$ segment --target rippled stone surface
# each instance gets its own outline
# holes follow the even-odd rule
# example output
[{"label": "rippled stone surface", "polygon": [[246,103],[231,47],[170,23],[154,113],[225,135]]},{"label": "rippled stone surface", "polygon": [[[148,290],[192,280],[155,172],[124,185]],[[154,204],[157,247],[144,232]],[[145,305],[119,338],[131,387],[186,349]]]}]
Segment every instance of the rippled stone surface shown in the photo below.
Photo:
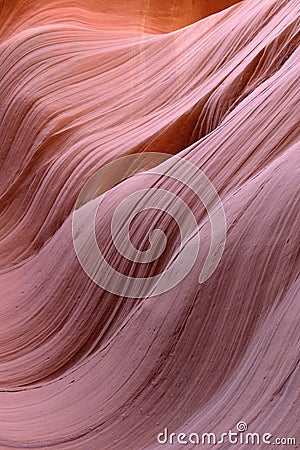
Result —
[{"label": "rippled stone surface", "polygon": [[[136,450],[161,448],[155,437],[167,427],[171,431],[224,433],[243,420],[251,432],[270,433],[275,437],[299,438],[299,84],[299,1],[291,0],[199,1],[131,1],[125,4],[120,1],[1,1],[0,6],[0,156],[0,287],[0,449],[43,448],[79,450]],[[72,241],[72,211],[82,187],[97,170],[119,157],[140,152],[160,152],[183,157],[203,171],[215,186],[223,203],[227,222],[227,239],[224,254],[216,271],[203,285],[198,280],[210,243],[211,227],[205,210],[188,188],[167,177],[158,177],[147,167],[107,190],[96,219],[96,235],[110,264],[120,272],[146,278],[160,272],[178,253],[178,231],[169,215],[160,210],[143,211],[133,222],[132,243],[146,251],[150,229],[157,225],[164,232],[168,243],[157,264],[133,264],[117,252],[110,235],[113,210],[122,200],[144,188],[161,188],[181,196],[193,211],[200,229],[201,245],[197,260],[187,277],[173,289],[153,298],[125,299],[109,293],[92,282],[79,264]],[[190,175],[184,166],[179,176],[188,179]],[[165,444],[165,448],[181,448],[181,444]],[[91,249],[84,248],[87,258]]]}]

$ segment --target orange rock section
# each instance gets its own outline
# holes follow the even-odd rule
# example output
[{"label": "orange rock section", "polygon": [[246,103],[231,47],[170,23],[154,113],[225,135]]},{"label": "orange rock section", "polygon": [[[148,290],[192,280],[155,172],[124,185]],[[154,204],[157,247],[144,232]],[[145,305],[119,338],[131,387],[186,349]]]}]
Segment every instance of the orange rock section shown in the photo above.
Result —
[{"label": "orange rock section", "polygon": [[5,32],[12,33],[14,29],[24,25],[26,27],[61,21],[65,23],[75,21],[97,26],[101,23],[102,28],[137,30],[146,32],[163,33],[181,28],[197,21],[209,15],[222,10],[237,3],[242,0],[141,0],[116,0],[109,2],[102,0],[8,0],[2,0],[0,7],[0,15],[1,27],[0,36]]},{"label": "orange rock section", "polygon": [[[37,15],[33,14],[35,2],[28,2],[22,13],[14,6],[9,15],[2,9],[3,31],[1,47],[0,220],[1,282],[0,327],[0,448],[46,448],[76,450],[122,450],[159,449],[156,437],[167,426],[170,432],[226,432],[243,419],[251,432],[270,433],[275,437],[299,437],[299,169],[299,3],[295,0],[249,0],[171,34],[141,36],[125,26],[117,32],[118,20],[109,31],[95,15],[70,5],[61,16],[55,6]],[[115,250],[110,234],[111,217],[115,206],[132,193],[146,187],[164,188],[180,195],[190,205],[201,228],[201,248],[195,266],[182,283],[160,297],[135,300],[119,298],[99,288],[85,275],[75,255],[71,231],[71,212],[82,185],[98,168],[119,156],[139,151],[162,151],[183,156],[207,173],[223,200],[228,224],[226,251],[214,276],[201,286],[197,280],[210,243],[210,225],[203,209],[186,188],[147,172],[132,177],[109,191],[97,217],[96,234],[111,264],[119,270],[145,278],[176,257],[178,249],[172,220],[160,211],[144,213],[133,223],[134,239],[143,249],[154,224],[164,230],[169,242],[159,266],[130,264]]]}]

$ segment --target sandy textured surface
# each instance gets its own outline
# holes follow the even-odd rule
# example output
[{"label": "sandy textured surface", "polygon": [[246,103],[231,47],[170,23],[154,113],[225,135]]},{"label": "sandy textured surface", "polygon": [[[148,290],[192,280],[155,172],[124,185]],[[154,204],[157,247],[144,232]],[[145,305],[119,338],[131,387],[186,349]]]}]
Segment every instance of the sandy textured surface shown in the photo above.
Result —
[{"label": "sandy textured surface", "polygon": [[[0,449],[134,450],[183,447],[178,444],[160,446],[155,437],[166,428],[175,432],[226,432],[244,420],[250,431],[300,439],[299,330],[300,289],[299,272],[299,200],[300,150],[299,29],[300,5],[297,0],[193,1],[67,1],[0,0],[0,256]],[[143,211],[133,222],[132,241],[145,251],[150,229],[161,228],[169,243],[159,260],[152,264],[132,263],[116,252],[110,235],[112,214],[119,201],[144,188],[162,188],[179,195],[192,209],[200,229],[201,245],[197,260],[187,277],[171,290],[152,298],[124,299],[105,291],[90,280],[78,262],[72,240],[72,211],[82,186],[99,169],[117,157],[139,152],[161,152],[183,157],[203,171],[215,186],[223,203],[227,222],[227,239],[224,254],[216,271],[203,285],[197,281],[209,247],[211,231],[205,210],[186,187],[147,171],[132,176],[108,191],[96,219],[96,234],[110,264],[119,271],[143,278],[160,272],[178,253],[178,231],[169,215],[160,210]],[[213,448],[229,449],[228,442]],[[234,448],[250,448],[242,443]],[[289,447],[269,445],[271,449]],[[89,245],[83,249],[88,258]],[[188,179],[188,170],[180,174]],[[253,448],[267,448],[262,443]]]}]

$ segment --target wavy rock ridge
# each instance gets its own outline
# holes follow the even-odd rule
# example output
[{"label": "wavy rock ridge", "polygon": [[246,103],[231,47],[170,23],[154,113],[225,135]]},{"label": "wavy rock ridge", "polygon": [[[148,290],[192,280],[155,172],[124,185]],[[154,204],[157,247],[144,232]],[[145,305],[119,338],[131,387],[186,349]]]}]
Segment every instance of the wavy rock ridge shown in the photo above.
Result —
[{"label": "wavy rock ridge", "polygon": [[[133,450],[161,448],[155,437],[166,428],[177,433],[226,432],[244,420],[250,431],[300,439],[299,420],[299,119],[299,26],[300,6],[297,0],[246,0],[242,2],[199,2],[173,2],[174,10],[168,2],[129,3],[128,8],[115,3],[108,7],[102,2],[35,2],[26,0],[15,2],[2,1],[0,8],[1,101],[0,114],[0,217],[1,291],[0,314],[0,449],[45,448],[79,450]],[[118,157],[141,152],[161,152],[184,158],[206,173],[220,195],[226,213],[227,237],[225,252],[217,269],[210,279],[201,285],[197,280],[210,245],[211,229],[205,210],[188,188],[167,177],[158,177],[147,168],[109,189],[96,217],[96,235],[109,263],[119,271],[139,278],[159,273],[178,255],[179,235],[171,217],[162,210],[143,211],[132,223],[132,241],[139,249],[147,250],[149,233],[154,227],[164,231],[168,243],[162,257],[152,264],[132,263],[117,252],[110,234],[114,208],[131,194],[146,188],[165,189],[182,198],[192,210],[200,228],[201,244],[197,260],[187,277],[173,289],[153,298],[125,299],[105,291],[90,280],[78,262],[72,241],[72,212],[77,198],[86,181],[99,169]],[[193,175],[182,169],[181,176],[188,180]],[[215,448],[228,449],[228,443],[218,443]],[[164,448],[182,448],[177,442]],[[91,250],[87,244],[84,250],[87,258]]]}]

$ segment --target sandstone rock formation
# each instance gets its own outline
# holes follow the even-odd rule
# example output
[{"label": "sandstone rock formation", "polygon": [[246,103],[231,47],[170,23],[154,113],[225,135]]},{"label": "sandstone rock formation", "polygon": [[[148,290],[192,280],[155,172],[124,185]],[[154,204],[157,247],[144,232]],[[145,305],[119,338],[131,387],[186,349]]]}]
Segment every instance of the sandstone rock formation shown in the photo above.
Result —
[{"label": "sandstone rock formation", "polygon": [[[299,426],[299,117],[299,21],[300,5],[297,0],[193,1],[96,1],[64,1],[2,0],[0,4],[1,105],[0,110],[0,284],[0,449],[139,450],[161,448],[155,437],[166,428],[175,433],[227,432],[243,420],[251,431],[276,437],[300,439]],[[146,278],[161,272],[178,256],[180,236],[166,205],[166,211],[151,209],[136,216],[131,229],[133,245],[146,251],[150,231],[157,227],[165,233],[168,245],[159,259],[151,264],[133,263],[117,252],[110,234],[113,209],[128,196],[145,188],[166,189],[185,200],[199,225],[201,244],[195,265],[181,283],[160,295],[136,299],[120,297],[99,287],[87,276],[76,257],[72,236],[72,212],[81,189],[96,171],[123,155],[154,152],[180,156],[203,171],[215,187],[223,203],[227,222],[227,238],[224,254],[214,274],[200,285],[198,277],[209,249],[212,229],[206,211],[187,187],[167,177],[159,177],[147,167],[108,189],[96,219],[96,235],[110,264],[121,273]],[[183,168],[179,175],[188,180],[191,174]],[[218,443],[215,448],[228,449],[228,443]],[[182,448],[177,442],[164,448]],[[88,259],[90,247],[82,248]],[[237,448],[250,448],[241,442]],[[267,448],[261,443],[252,448]]]}]

